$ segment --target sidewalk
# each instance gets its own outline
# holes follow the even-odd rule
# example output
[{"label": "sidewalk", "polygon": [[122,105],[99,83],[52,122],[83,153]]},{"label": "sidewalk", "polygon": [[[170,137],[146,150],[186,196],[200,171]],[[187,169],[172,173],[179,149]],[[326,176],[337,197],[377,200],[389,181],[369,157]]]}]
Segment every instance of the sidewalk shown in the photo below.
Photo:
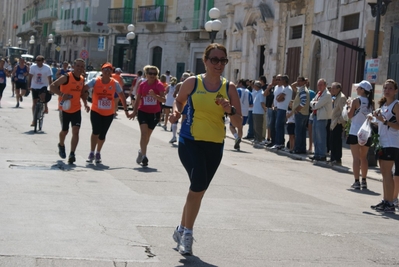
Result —
[{"label": "sidewalk", "polygon": [[[342,166],[336,165],[332,165],[326,162],[314,162],[313,164],[326,168],[330,168],[335,171],[348,173],[353,175],[352,164],[352,157],[351,152],[348,145],[345,144],[345,140],[343,140],[342,162]],[[312,161],[308,158],[311,154],[306,155],[304,154],[292,154],[285,150],[279,150],[267,148],[263,149],[257,149],[258,153],[275,153],[279,155],[284,155],[293,159],[294,160],[299,160],[306,161],[312,165]],[[382,177],[378,166],[374,167],[369,167],[367,178],[372,179],[378,181],[382,181]],[[228,125],[230,124],[226,123],[226,137],[234,140],[234,136],[231,133],[229,129]],[[252,146],[251,140],[242,139],[242,146],[249,145],[247,146]],[[248,129],[248,125],[245,125],[243,129],[243,137],[245,137],[247,133]],[[285,135],[285,141],[289,140],[288,134]],[[307,148],[309,140],[307,137]],[[314,152],[314,145],[313,150]]]}]

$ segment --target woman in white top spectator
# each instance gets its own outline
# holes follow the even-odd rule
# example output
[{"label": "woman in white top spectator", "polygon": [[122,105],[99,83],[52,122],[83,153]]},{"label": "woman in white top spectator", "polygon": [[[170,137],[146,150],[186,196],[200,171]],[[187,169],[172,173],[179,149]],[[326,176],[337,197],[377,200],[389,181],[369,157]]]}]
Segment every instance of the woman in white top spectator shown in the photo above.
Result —
[{"label": "woman in white top spectator", "polygon": [[[377,152],[379,159],[380,170],[383,178],[383,200],[378,204],[370,207],[373,209],[383,212],[395,212],[395,199],[397,204],[399,181],[399,169],[397,165],[399,157],[399,123],[395,114],[399,114],[399,108],[398,101],[396,98],[398,91],[398,85],[394,80],[388,79],[383,86],[383,98],[379,101],[380,109],[377,109],[373,114],[376,118],[378,124],[379,142],[380,148]],[[392,169],[395,162],[395,172],[393,178]]]},{"label": "woman in white top spectator", "polygon": [[[348,106],[349,110],[348,115],[349,119],[351,119],[351,125],[348,138],[346,143],[350,145],[350,147],[353,159],[353,165],[352,165],[355,181],[352,185],[352,188],[357,189],[367,189],[367,184],[366,180],[368,169],[368,163],[367,156],[369,148],[371,144],[371,137],[364,146],[359,145],[358,142],[357,134],[362,125],[366,119],[368,114],[372,112],[374,104],[372,98],[372,86],[368,81],[364,80],[359,83],[360,84],[355,84],[357,93],[359,97],[352,100],[348,100]],[[361,169],[362,179],[361,185],[359,179]]]}]

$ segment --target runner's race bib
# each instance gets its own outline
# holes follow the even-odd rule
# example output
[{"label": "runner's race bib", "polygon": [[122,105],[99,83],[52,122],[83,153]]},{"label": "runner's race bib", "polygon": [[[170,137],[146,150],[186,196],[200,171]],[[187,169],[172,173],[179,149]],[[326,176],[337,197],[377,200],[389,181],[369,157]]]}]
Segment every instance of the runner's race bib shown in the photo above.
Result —
[{"label": "runner's race bib", "polygon": [[150,96],[145,96],[143,99],[144,106],[145,105],[157,105],[157,101],[154,97]]},{"label": "runner's race bib", "polygon": [[99,100],[98,101],[98,107],[99,109],[103,109],[107,110],[112,108],[112,99],[107,98],[103,98]]},{"label": "runner's race bib", "polygon": [[22,74],[19,74],[18,77],[19,80],[24,80],[25,78],[26,77]]}]

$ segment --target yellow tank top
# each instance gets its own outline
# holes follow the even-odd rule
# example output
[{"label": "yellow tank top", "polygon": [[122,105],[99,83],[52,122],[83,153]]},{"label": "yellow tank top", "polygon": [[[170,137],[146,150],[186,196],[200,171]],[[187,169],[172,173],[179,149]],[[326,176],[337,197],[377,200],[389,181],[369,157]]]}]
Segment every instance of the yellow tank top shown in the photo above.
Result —
[{"label": "yellow tank top", "polygon": [[225,134],[224,111],[222,107],[215,102],[217,97],[222,97],[229,100],[228,91],[229,82],[224,78],[222,78],[220,87],[215,91],[210,91],[206,89],[203,83],[202,76],[198,75],[196,78],[194,89],[188,98],[186,105],[187,105],[187,116],[182,125],[180,136],[197,141],[205,141],[217,143],[224,143]]}]

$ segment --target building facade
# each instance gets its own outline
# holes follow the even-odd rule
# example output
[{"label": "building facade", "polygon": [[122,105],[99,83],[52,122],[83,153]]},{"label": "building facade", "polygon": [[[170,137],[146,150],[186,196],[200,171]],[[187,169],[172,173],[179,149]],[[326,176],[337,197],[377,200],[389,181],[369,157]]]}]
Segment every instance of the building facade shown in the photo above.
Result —
[{"label": "building facade", "polygon": [[[317,80],[323,76],[329,83],[337,81],[342,83],[345,94],[349,95],[353,92],[352,84],[365,78],[376,84],[376,92],[380,95],[382,82],[389,77],[399,81],[399,16],[396,15],[399,9],[399,1],[373,0],[222,0],[114,0],[108,1],[92,0],[4,0],[3,15],[0,41],[5,48],[9,39],[14,46],[18,36],[22,38],[24,47],[32,47],[34,54],[44,54],[49,60],[64,61],[71,61],[77,57],[85,57],[87,64],[98,69],[102,62],[108,61],[128,72],[136,72],[148,64],[156,65],[162,73],[169,69],[172,74],[178,77],[186,70],[196,73],[203,72],[202,54],[205,48],[210,42],[210,37],[204,26],[209,19],[208,11],[213,7],[217,7],[221,12],[222,29],[218,31],[215,41],[224,44],[228,51],[229,62],[225,70],[225,76],[232,81],[242,78],[256,79],[261,75],[266,75],[268,81],[276,73],[287,73],[293,82],[297,76],[309,77],[311,88],[315,88]],[[380,27],[376,27],[377,17],[371,6],[377,1],[381,4],[380,17]],[[134,24],[135,39],[127,40],[129,24]],[[53,44],[47,43],[50,32],[54,37]],[[29,44],[32,34],[35,40],[33,45]]]}]

